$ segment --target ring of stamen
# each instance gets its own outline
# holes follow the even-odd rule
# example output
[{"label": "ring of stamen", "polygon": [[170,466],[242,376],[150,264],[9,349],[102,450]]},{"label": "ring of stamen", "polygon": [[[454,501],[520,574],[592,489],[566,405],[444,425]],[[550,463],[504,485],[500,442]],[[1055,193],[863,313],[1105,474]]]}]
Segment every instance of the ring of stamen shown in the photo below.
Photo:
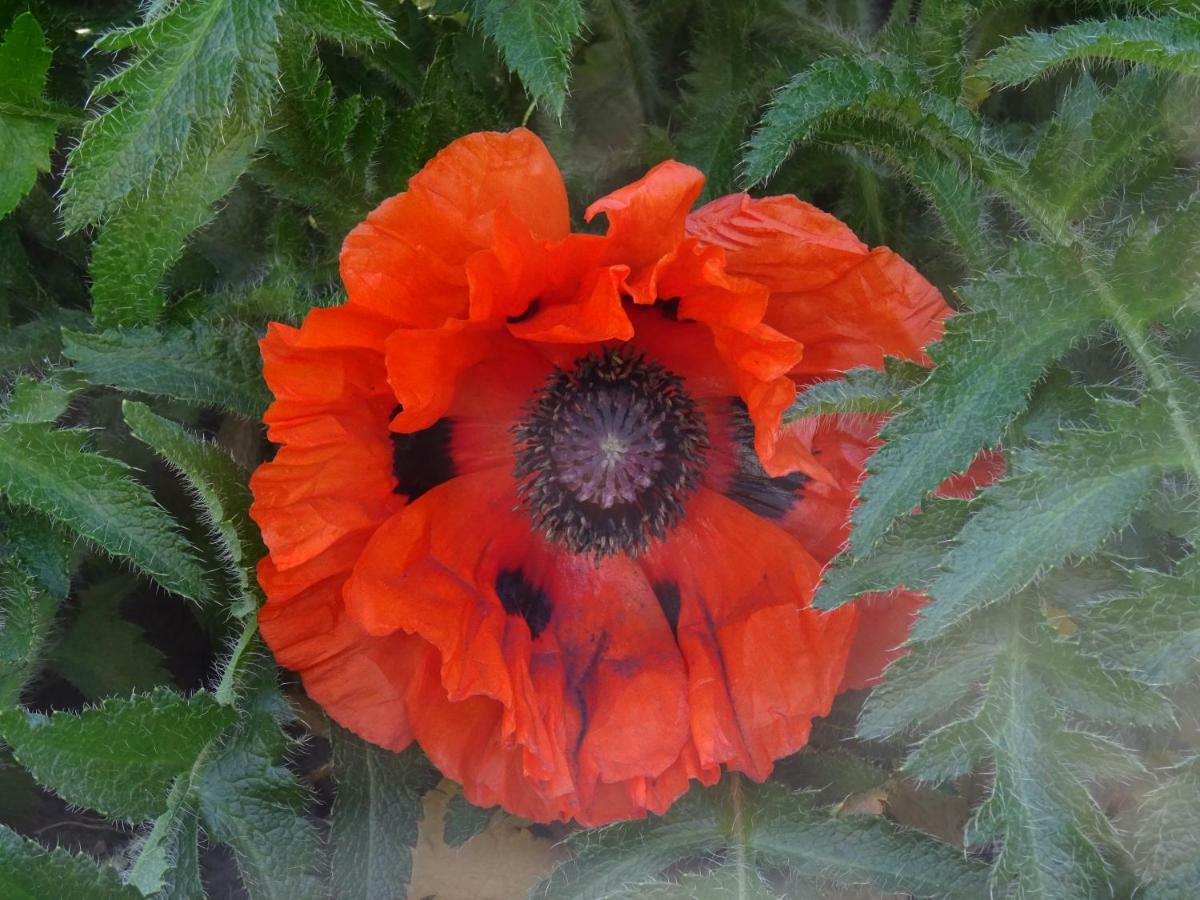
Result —
[{"label": "ring of stamen", "polygon": [[682,379],[642,356],[620,347],[580,358],[569,372],[558,368],[534,397],[526,418],[513,429],[516,440],[516,472],[519,494],[534,523],[548,538],[577,553],[593,555],[596,559],[622,552],[635,556],[646,549],[652,539],[662,539],[683,518],[685,502],[700,480],[709,443],[704,419],[684,389]]}]

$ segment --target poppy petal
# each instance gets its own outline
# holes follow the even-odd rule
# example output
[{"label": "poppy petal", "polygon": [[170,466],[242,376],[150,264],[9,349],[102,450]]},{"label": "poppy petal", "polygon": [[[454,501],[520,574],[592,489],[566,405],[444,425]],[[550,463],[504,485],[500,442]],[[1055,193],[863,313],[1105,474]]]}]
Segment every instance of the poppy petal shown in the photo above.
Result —
[{"label": "poppy petal", "polygon": [[804,745],[814,717],[827,713],[842,674],[857,612],[849,607],[827,615],[808,608],[820,572],[817,563],[785,531],[711,490],[701,489],[691,501],[687,518],[661,545],[651,549],[642,565],[662,599],[665,615],[676,620],[677,640],[688,666],[692,736],[702,765],[726,764],[760,780],[770,772],[772,761]]},{"label": "poppy petal", "polygon": [[495,219],[502,209],[526,225],[531,236],[541,240],[560,240],[569,233],[569,213],[564,185],[557,167],[540,139],[523,128],[506,133],[485,132],[468,135],[448,145],[410,181],[408,191],[385,201],[348,235],[341,252],[341,272],[351,303],[371,309],[411,328],[435,327],[447,318],[467,315],[467,295],[464,265],[471,254],[492,246],[495,238]]},{"label": "poppy petal", "polygon": [[669,160],[656,166],[640,179],[609,194],[591,204],[584,215],[588,222],[601,213],[606,215],[609,224],[608,233],[613,261],[626,264],[636,271],[655,262],[673,250],[683,237],[687,215],[703,187],[704,175],[693,167]]}]

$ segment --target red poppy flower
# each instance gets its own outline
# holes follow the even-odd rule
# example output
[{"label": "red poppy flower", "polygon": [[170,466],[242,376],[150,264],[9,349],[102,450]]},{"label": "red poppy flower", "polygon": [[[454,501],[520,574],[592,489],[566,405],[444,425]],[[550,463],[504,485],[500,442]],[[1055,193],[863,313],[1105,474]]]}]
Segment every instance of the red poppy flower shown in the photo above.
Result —
[{"label": "red poppy flower", "polygon": [[825,418],[783,426],[780,419],[800,387],[894,355],[922,363],[949,310],[936,290],[890,249],[869,250],[838,220],[793,197],[728,196],[689,213],[703,182],[698,170],[670,161],[590,206],[587,218],[607,217],[605,235],[571,233],[564,183],[542,142],[522,130],[469,135],[448,147],[347,237],[340,260],[348,303],[312,311],[299,329],[273,324],[262,342],[265,377],[276,398],[265,418],[279,454],[255,473],[253,514],[271,551],[258,573],[268,600],[260,615],[262,632],[283,666],[299,671],[309,694],[343,725],[378,745],[400,750],[414,739],[471,801],[542,820],[574,818],[588,825],[665,810],[694,779],[712,784],[724,766],[762,780],[776,759],[799,749],[839,689],[871,683],[902,641],[919,598],[901,591],[825,615],[808,608],[821,568],[845,540],[849,507],[880,422],[872,417]]}]

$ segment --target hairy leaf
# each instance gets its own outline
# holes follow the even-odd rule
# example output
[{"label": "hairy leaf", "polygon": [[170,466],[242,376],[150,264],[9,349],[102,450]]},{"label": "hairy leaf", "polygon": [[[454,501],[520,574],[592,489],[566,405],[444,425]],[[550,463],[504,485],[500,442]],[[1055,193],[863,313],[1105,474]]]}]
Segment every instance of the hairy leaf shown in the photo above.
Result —
[{"label": "hairy leaf", "polygon": [[858,562],[839,556],[822,573],[822,582],[812,604],[821,609],[833,609],[853,600],[862,594],[902,587],[917,591],[923,591],[934,578],[939,563],[974,507],[967,501],[948,499],[934,499],[926,502],[921,514],[903,520],[887,534],[873,553]]},{"label": "hairy leaf", "polygon": [[1026,586],[1044,569],[1058,564],[1071,555],[1091,554],[1107,536],[1127,523],[1135,506],[1142,500],[1165,465],[1144,440],[1142,426],[1150,430],[1161,417],[1151,415],[1140,428],[1134,416],[1125,417],[1117,430],[1068,433],[1061,442],[1020,456],[1017,474],[983,491],[980,511],[966,524],[944,562],[944,572],[929,585],[930,600],[913,631],[914,639],[928,639],[970,612]]},{"label": "hairy leaf", "polygon": [[470,803],[460,791],[453,794],[447,803],[443,833],[443,839],[448,846],[455,848],[461,847],[473,838],[487,829],[494,817],[497,807],[482,808]]},{"label": "hairy leaf", "polygon": [[338,885],[338,896],[350,900],[369,900],[406,897],[412,870],[412,852],[416,844],[424,794],[440,780],[440,776],[415,745],[400,754],[374,746],[335,726],[333,733],[334,768],[338,785],[333,813],[332,846],[333,881]]},{"label": "hairy leaf", "polygon": [[188,698],[163,688],[150,693],[127,699],[109,699],[97,707],[75,714],[60,712],[47,716],[15,710],[0,711],[0,734],[39,783],[53,790],[69,802],[98,810],[109,816],[135,821],[150,818],[163,810],[172,780],[190,768],[203,748],[233,720],[233,712],[218,705],[208,692],[199,691]]},{"label": "hairy leaf", "polygon": [[81,900],[141,900],[141,894],[133,887],[122,884],[116,870],[110,866],[99,865],[86,856],[72,854],[60,848],[48,850],[0,824],[0,882],[3,886],[6,900],[44,900],[49,897],[69,897]]},{"label": "hairy leaf", "polygon": [[992,876],[997,885],[1014,878],[1026,895],[1089,899],[1109,880],[1109,868],[1103,849],[1113,841],[1111,826],[1067,761],[1057,740],[1062,728],[1049,698],[1031,675],[1027,651],[1010,640],[989,681],[986,697],[977,720],[989,739],[995,772],[991,795],[976,812],[965,835],[969,845],[978,846],[1004,837]]},{"label": "hairy leaf", "polygon": [[25,686],[33,674],[45,643],[57,608],[55,600],[42,591],[22,569],[10,559],[0,563],[0,709],[15,705],[19,700]]},{"label": "hairy leaf", "polygon": [[187,236],[214,218],[213,204],[229,192],[249,165],[258,140],[249,130],[223,136],[217,147],[194,146],[179,170],[169,176],[156,172],[145,194],[138,194],[119,206],[94,245],[91,266],[94,320],[101,327],[156,324],[167,301],[160,283],[182,254]]},{"label": "hairy leaf", "polygon": [[837,57],[822,60],[791,80],[776,96],[750,142],[744,161],[744,178],[750,186],[767,180],[792,153],[797,145],[813,139],[825,127],[838,125],[838,116],[864,116],[878,120],[957,156],[970,158],[984,153],[979,125],[965,110],[942,97],[926,92],[916,74],[897,60],[881,61]]},{"label": "hairy leaf", "polygon": [[64,329],[64,351],[78,370],[93,383],[107,385],[121,390],[170,397],[190,403],[220,407],[255,420],[260,418],[270,398],[262,379],[255,332],[248,327],[231,321],[214,324],[198,321],[186,328],[176,327],[161,331],[153,328],[131,328],[88,334]]},{"label": "hairy leaf", "polygon": [[1176,575],[1142,569],[1133,573],[1135,593],[1095,603],[1084,612],[1083,642],[1111,663],[1130,669],[1140,677],[1151,683],[1185,683],[1200,667],[1200,606],[1196,599],[1200,594],[1200,568],[1195,557],[1189,557]]},{"label": "hairy leaf", "polygon": [[4,161],[0,174],[0,217],[7,215],[20,201],[33,185],[39,172],[49,171],[57,126],[56,118],[43,99],[43,91],[52,54],[46,46],[43,33],[31,13],[23,13],[13,20],[0,45],[0,156]]},{"label": "hairy leaf", "polygon": [[156,451],[174,468],[180,472],[195,493],[204,518],[218,540],[220,556],[226,563],[238,592],[235,612],[245,615],[258,607],[259,589],[252,568],[265,553],[258,531],[248,516],[252,498],[246,483],[246,474],[223,450],[192,435],[179,425],[155,414],[143,404],[125,400],[123,407],[125,419],[133,434]]},{"label": "hairy leaf", "polygon": [[135,199],[148,189],[155,175],[171,177],[183,167],[192,136],[201,131],[218,133],[236,120],[251,127],[260,122],[275,90],[276,64],[274,46],[277,36],[278,0],[197,0],[149,7],[144,23],[110,32],[98,39],[97,50],[135,52],[132,61],[96,86],[95,96],[110,99],[112,104],[84,127],[81,140],[70,155],[62,192],[66,230],[72,231],[105,218],[119,201],[132,193]]},{"label": "hairy leaf", "polygon": [[880,370],[868,368],[858,368],[847,371],[844,378],[818,382],[802,389],[791,407],[784,412],[784,423],[812,416],[847,414],[882,414],[894,412],[901,404],[903,392],[912,386],[912,382]]},{"label": "hairy leaf", "polygon": [[39,381],[24,375],[18,376],[0,416],[5,421],[23,423],[53,423],[64,415],[74,396],[86,385],[72,373],[62,371]]},{"label": "hairy leaf", "polygon": [[516,72],[532,97],[545,103],[556,115],[560,115],[565,102],[572,44],[583,27],[583,12],[580,0],[472,0],[472,7],[484,30],[497,44],[510,68]]},{"label": "hairy leaf", "polygon": [[370,0],[283,0],[283,8],[287,19],[320,37],[343,42],[370,43],[394,40],[396,36],[389,18]]},{"label": "hairy leaf", "polygon": [[1176,768],[1164,781],[1147,795],[1139,811],[1133,851],[1141,872],[1149,883],[1139,895],[1147,900],[1191,900],[1200,890],[1200,860],[1195,851],[1196,834],[1200,831],[1200,766],[1194,758]]},{"label": "hairy leaf", "polygon": [[1166,151],[1163,102],[1166,92],[1163,80],[1149,73],[1138,72],[1122,79],[1105,95],[1089,77],[1082,77],[1064,99],[1059,112],[1038,144],[1028,170],[1029,180],[1068,218],[1077,218],[1092,210],[1098,200],[1115,191],[1120,191],[1138,172],[1147,168]]},{"label": "hairy leaf", "polygon": [[83,432],[55,429],[44,424],[0,424],[0,489],[13,503],[28,506],[74,531],[114,556],[125,558],[169,590],[194,600],[206,596],[205,578],[197,560],[167,513],[157,504],[146,489],[129,478],[127,468],[118,461],[85,450]]},{"label": "hairy leaf", "polygon": [[[914,390],[908,399],[910,409],[890,421],[880,433],[887,443],[868,461],[868,477],[860,490],[861,503],[854,513],[855,529],[851,536],[852,556],[865,557],[895,518],[907,512],[947,476],[965,470],[981,447],[998,445],[1007,424],[1025,407],[1031,387],[1047,364],[1094,328],[1091,310],[1075,303],[1041,309],[1038,329],[1027,331],[1015,327],[1009,319],[990,312],[954,317],[948,324],[945,339],[931,351],[937,365],[928,381]],[[1011,298],[1024,307],[1063,288],[1029,275],[1007,280]]]},{"label": "hairy leaf", "polygon": [[1040,77],[1064,65],[1081,62],[1124,61],[1182,73],[1200,74],[1200,19],[1194,14],[1151,16],[1076,22],[1049,32],[1036,32],[1010,40],[991,53],[977,68],[978,75],[1000,85],[1014,85]]},{"label": "hairy leaf", "polygon": [[252,900],[296,900],[301,897],[318,899],[329,894],[317,873],[321,862],[319,837],[312,823],[303,816],[307,793],[287,769],[275,764],[261,752],[252,733],[237,736],[200,774],[196,785],[203,828],[216,840],[229,844],[235,852],[243,878]]},{"label": "hairy leaf", "polygon": [[871,884],[884,891],[899,892],[922,897],[977,896],[986,895],[987,867],[966,861],[958,849],[914,832],[901,829],[877,817],[832,818],[824,815],[802,796],[767,788],[760,793],[776,795],[767,800],[763,798],[750,805],[745,839],[747,846],[764,861],[786,867],[803,877],[850,884]]}]

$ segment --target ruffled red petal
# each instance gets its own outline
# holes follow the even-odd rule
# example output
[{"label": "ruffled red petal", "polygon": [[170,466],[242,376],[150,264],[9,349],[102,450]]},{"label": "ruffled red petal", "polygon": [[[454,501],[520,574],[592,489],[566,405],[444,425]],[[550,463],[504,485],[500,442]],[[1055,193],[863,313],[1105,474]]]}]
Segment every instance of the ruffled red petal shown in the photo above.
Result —
[{"label": "ruffled red petal", "polygon": [[[609,261],[630,266],[634,273],[634,285],[643,270],[671,252],[682,239],[688,214],[703,187],[704,176],[698,169],[673,161],[666,161],[656,166],[640,179],[592,203],[585,212],[588,222],[603,212],[608,221]],[[633,296],[641,302],[653,302],[655,298],[634,288]]]},{"label": "ruffled red petal", "polygon": [[766,323],[801,342],[806,352],[793,374],[830,376],[857,366],[880,367],[886,354],[929,364],[923,348],[941,337],[941,321],[951,313],[936,289],[903,260],[884,247],[870,252],[840,221],[791,196],[756,200],[737,194],[706,205],[688,218],[688,231],[706,243],[726,250],[728,272],[757,280],[772,291]]},{"label": "ruffled red petal", "polygon": [[528,130],[519,129],[506,133],[480,132],[454,141],[410,180],[408,191],[384,202],[347,236],[341,255],[341,274],[352,303],[391,317],[396,323],[416,328],[434,327],[450,317],[465,317],[468,303],[465,263],[473,253],[493,246],[497,214],[507,213],[527,227],[530,235],[538,240],[559,240],[569,233],[569,212],[562,177],[543,143]]},{"label": "ruffled red petal", "polygon": [[805,744],[814,717],[827,713],[845,666],[845,654],[853,634],[856,611],[850,608],[827,614],[809,609],[809,600],[818,580],[819,566],[797,541],[774,525],[719,494],[705,488],[693,500],[686,520],[660,545],[653,547],[643,564],[650,580],[669,601],[677,620],[677,640],[687,663],[692,736],[701,766],[727,765],[760,780],[770,773],[773,761]]}]

